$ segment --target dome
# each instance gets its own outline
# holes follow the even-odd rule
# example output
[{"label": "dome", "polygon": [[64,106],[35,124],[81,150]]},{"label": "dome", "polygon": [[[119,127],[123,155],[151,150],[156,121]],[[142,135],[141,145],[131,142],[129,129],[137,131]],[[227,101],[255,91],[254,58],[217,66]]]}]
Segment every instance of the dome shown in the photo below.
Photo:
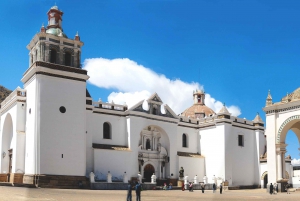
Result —
[{"label": "dome", "polygon": [[65,37],[63,38],[68,38],[65,33],[62,32],[60,28],[50,28],[46,30],[46,33],[51,34],[56,36]]},{"label": "dome", "polygon": [[194,119],[198,118],[202,118],[210,116],[215,114],[215,112],[210,108],[203,104],[195,104],[193,105],[184,111],[181,115],[187,117],[193,118]]}]

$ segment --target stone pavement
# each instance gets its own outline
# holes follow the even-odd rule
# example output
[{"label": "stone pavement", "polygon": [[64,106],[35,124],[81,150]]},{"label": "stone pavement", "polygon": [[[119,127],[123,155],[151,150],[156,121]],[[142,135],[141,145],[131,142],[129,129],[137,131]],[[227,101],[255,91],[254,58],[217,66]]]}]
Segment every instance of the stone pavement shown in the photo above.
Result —
[{"label": "stone pavement", "polygon": [[[0,201],[63,201],[61,200],[71,201],[126,201],[126,190],[80,190],[58,189],[34,188],[10,187],[4,186],[0,186]],[[206,200],[210,201],[215,200],[234,200],[238,201],[245,200],[243,201],[254,200],[282,200],[286,201],[291,200],[300,200],[300,191],[290,193],[292,194],[281,193],[273,195],[266,193],[265,189],[256,189],[254,190],[226,190],[221,196],[218,191],[214,194],[208,190],[203,194],[198,190],[193,192],[176,190],[167,191],[159,190],[142,191],[141,198],[144,201],[193,201]],[[135,192],[133,192],[133,201],[135,201]]]}]

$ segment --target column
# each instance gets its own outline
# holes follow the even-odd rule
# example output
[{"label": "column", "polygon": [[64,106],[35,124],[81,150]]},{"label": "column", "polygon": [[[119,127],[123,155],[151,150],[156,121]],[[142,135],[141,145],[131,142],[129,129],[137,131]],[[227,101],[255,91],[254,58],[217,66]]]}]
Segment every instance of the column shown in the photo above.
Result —
[{"label": "column", "polygon": [[277,152],[277,172],[278,170],[277,175],[277,180],[281,180],[283,178],[282,175],[282,155],[280,151],[278,154]]},{"label": "column", "polygon": [[153,150],[154,146],[154,142],[153,144],[154,140],[154,137],[152,135],[151,143],[152,141],[151,145],[152,143],[151,149],[153,152],[154,148]]},{"label": "column", "polygon": [[285,155],[286,151],[282,151],[284,152],[281,152],[282,164],[282,178],[286,179],[284,178],[286,178],[285,172],[286,174],[285,160]]},{"label": "column", "polygon": [[159,165],[159,178],[162,178],[161,168],[162,164],[162,162],[160,162]]},{"label": "column", "polygon": [[165,178],[165,166],[163,166],[163,178]]}]

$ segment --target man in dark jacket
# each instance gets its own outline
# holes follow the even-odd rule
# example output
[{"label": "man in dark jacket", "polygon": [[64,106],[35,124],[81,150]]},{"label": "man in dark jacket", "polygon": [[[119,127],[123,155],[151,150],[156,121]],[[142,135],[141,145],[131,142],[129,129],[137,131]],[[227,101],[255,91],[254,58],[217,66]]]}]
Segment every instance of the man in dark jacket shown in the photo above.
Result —
[{"label": "man in dark jacket", "polygon": [[132,201],[132,186],[130,181],[128,181],[127,192],[127,201]]},{"label": "man in dark jacket", "polygon": [[141,184],[138,182],[136,182],[135,190],[136,192],[136,201],[141,201]]},{"label": "man in dark jacket", "polygon": [[273,192],[273,186],[271,182],[270,187],[270,193],[272,196]]}]

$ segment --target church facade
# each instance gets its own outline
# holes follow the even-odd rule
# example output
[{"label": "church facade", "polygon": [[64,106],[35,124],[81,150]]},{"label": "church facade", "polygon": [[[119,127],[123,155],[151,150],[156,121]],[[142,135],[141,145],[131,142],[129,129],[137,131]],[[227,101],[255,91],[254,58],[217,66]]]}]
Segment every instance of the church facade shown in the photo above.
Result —
[{"label": "church facade", "polygon": [[89,176],[90,172],[94,172],[98,180],[104,180],[109,170],[113,181],[122,181],[125,171],[129,178],[136,178],[139,171],[145,182],[150,182],[150,177],[154,173],[158,180],[168,180],[176,184],[179,177],[179,170],[183,166],[185,175],[192,181],[196,174],[200,183],[206,175],[210,184],[214,176],[219,180],[228,182],[229,186],[234,187],[246,186],[251,187],[263,186],[265,181],[263,175],[267,168],[264,157],[266,153],[266,144],[264,124],[259,115],[255,116],[254,120],[247,120],[232,116],[224,105],[220,111],[213,111],[205,105],[205,92],[198,90],[194,91],[191,95],[195,103],[180,115],[176,115],[170,107],[155,93],[148,99],[148,110],[143,109],[143,99],[130,108],[126,105],[121,105],[93,100],[86,87],[89,77],[86,70],[81,69],[81,49],[83,43],[77,33],[74,39],[68,38],[62,28],[62,13],[57,6],[52,6],[48,12],[48,27],[42,27],[40,32],[36,34],[27,47],[29,51],[29,67],[22,76],[23,88],[18,87],[1,103],[0,144],[1,155],[0,160],[0,181],[19,183],[30,183],[48,187],[51,180],[69,180],[71,184],[75,185]]}]

